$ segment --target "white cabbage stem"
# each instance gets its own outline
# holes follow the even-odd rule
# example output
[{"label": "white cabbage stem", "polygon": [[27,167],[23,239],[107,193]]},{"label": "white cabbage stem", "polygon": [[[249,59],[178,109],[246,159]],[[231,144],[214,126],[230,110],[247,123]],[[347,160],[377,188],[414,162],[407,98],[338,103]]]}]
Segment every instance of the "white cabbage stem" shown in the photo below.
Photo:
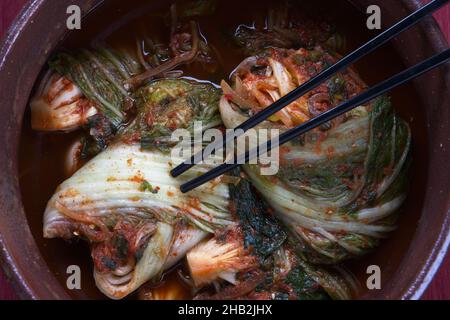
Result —
[{"label": "white cabbage stem", "polygon": [[30,104],[32,117],[31,122],[33,130],[46,131],[69,131],[74,130],[85,124],[88,118],[96,114],[97,110],[92,102],[86,99],[79,88],[68,79],[55,73],[49,74],[42,80],[41,86],[36,94],[31,100]]},{"label": "white cabbage stem", "polygon": [[189,266],[192,278],[196,287],[201,287],[212,283],[220,279],[226,280],[228,283],[236,284],[236,274],[240,271],[248,270],[253,267],[257,266],[256,258],[248,254],[243,245],[241,240],[227,237],[226,239],[221,241],[216,238],[211,239],[201,243],[188,252],[187,257],[188,266]]},{"label": "white cabbage stem", "polygon": [[183,258],[186,256],[186,253],[208,236],[208,233],[204,231],[190,226],[186,226],[188,227],[184,227],[176,233],[175,238],[173,242],[169,253],[163,268],[166,270],[171,268]]}]

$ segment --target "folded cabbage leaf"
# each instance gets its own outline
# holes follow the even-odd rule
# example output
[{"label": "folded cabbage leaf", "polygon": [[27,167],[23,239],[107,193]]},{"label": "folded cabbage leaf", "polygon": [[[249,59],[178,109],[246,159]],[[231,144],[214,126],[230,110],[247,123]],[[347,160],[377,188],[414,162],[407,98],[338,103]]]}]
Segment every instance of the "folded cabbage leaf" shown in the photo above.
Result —
[{"label": "folded cabbage leaf", "polygon": [[[264,196],[275,211],[277,216],[290,230],[291,240],[295,246],[309,261],[317,263],[335,263],[370,252],[394,228],[396,214],[406,196],[406,186],[411,140],[411,134],[407,123],[396,115],[387,97],[381,97],[364,106],[359,107],[340,117],[280,147],[280,168],[276,176],[261,176],[258,165],[246,165],[245,169],[254,185]],[[220,105],[222,118],[227,128],[233,128],[253,114],[258,112],[319,72],[337,59],[321,48],[317,47],[313,50],[270,49],[261,56],[249,58],[240,65],[233,77],[233,86],[223,83],[224,93]],[[366,86],[352,69],[340,73],[261,124],[257,128],[277,128],[281,132],[304,122],[329,109],[340,102],[361,92]]]},{"label": "folded cabbage leaf", "polygon": [[[285,230],[276,217],[272,215],[272,209],[253,189],[247,179],[243,178],[236,184],[230,186],[231,203],[233,210],[239,218],[237,223],[217,232],[214,237],[199,244],[187,253],[187,262],[194,285],[200,290],[195,299],[234,299],[295,300],[350,299],[356,294],[358,289],[357,282],[347,271],[339,267],[326,268],[311,265],[300,255],[296,253],[287,237]],[[207,289],[210,284],[214,285],[215,290]]]},{"label": "folded cabbage leaf", "polygon": [[102,48],[91,50],[84,49],[74,53],[62,52],[55,55],[49,63],[50,68],[60,75],[66,78],[82,92],[83,96],[94,104],[99,111],[109,120],[114,128],[118,128],[125,119],[127,110],[131,108],[134,102],[131,93],[124,86],[124,82],[134,75],[141,73],[144,69],[137,59],[125,51],[121,52],[110,49]]},{"label": "folded cabbage leaf", "polygon": [[204,68],[214,68],[215,63],[208,46],[204,40],[200,38],[198,26],[193,22],[178,24],[171,35],[170,43],[165,44],[157,39],[151,39],[144,35],[140,39],[136,39],[136,51],[122,48],[116,49],[100,46],[93,49],[83,49],[58,52],[49,61],[49,70],[46,76],[42,79],[39,87],[30,104],[32,113],[32,126],[34,130],[53,131],[71,131],[86,125],[91,130],[90,117],[95,114],[102,117],[115,132],[126,125],[136,106],[136,102],[133,95],[136,89],[156,78],[180,77],[184,72],[178,70],[174,70],[177,66],[194,61],[200,62]]},{"label": "folded cabbage leaf", "polygon": [[[140,142],[142,149],[156,149],[167,152],[179,142],[172,139],[172,133],[178,129],[183,129],[194,138],[194,127],[196,123],[200,125],[202,131],[219,126],[222,122],[218,107],[221,95],[220,91],[214,86],[209,84],[181,78],[182,79],[163,79],[154,81],[138,90],[134,95],[137,102],[137,115],[133,121],[120,133],[121,139],[128,141]],[[196,142],[203,143],[202,141],[194,141]]]}]

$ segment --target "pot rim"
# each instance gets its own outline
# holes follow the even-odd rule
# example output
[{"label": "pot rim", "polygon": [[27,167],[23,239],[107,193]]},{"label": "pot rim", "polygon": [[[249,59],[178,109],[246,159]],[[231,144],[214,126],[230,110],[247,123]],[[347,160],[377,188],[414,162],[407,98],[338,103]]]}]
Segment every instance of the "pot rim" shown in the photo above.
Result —
[{"label": "pot rim", "polygon": [[[39,291],[44,288],[37,288],[36,284],[27,280],[27,275],[23,268],[19,268],[18,265],[26,265],[28,257],[17,256],[10,250],[8,240],[4,238],[4,226],[0,223],[0,261],[5,274],[20,298],[35,299],[52,297],[62,299],[70,298],[52,273],[48,272],[48,278],[52,283],[60,286],[57,290],[48,284],[49,292]],[[399,298],[404,299],[419,299],[429,285],[446,255],[450,242],[450,193],[447,202],[446,215],[436,239],[436,244],[426,258],[426,262],[421,268],[415,279]],[[25,28],[31,23],[46,0],[34,0],[26,4],[9,29],[0,43],[0,75],[5,72],[5,64],[11,58],[11,52],[20,40],[21,34],[27,32]],[[428,36],[436,48],[446,48],[448,44],[434,19],[427,19],[421,22],[421,28],[428,28],[434,32]],[[12,186],[19,191],[18,180],[14,177],[18,172],[11,172],[10,167],[0,161],[0,169],[5,175],[4,181],[17,185]],[[415,10],[421,6],[420,0],[403,0],[402,5],[409,10]],[[38,262],[47,265],[33,239],[33,243],[29,244],[36,250]],[[0,215],[4,214],[9,208],[0,200]],[[20,211],[16,214],[26,215],[19,195],[17,199],[20,203]],[[62,30],[55,30],[59,39],[68,31]],[[31,230],[27,229],[31,238]],[[89,4],[91,9],[96,6]],[[0,199],[5,195],[0,194]],[[71,1],[75,3],[80,1]]]}]

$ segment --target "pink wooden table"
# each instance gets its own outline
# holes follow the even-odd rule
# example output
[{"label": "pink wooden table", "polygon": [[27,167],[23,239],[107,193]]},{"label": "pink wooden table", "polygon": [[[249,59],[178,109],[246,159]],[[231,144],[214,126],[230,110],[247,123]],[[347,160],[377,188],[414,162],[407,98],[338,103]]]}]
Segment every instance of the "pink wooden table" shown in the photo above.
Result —
[{"label": "pink wooden table", "polygon": [[[446,258],[441,267],[440,270],[426,292],[423,297],[425,299],[446,299],[450,300],[450,253],[448,253]],[[21,9],[28,0],[0,0],[0,39],[9,26]],[[450,5],[438,11],[435,16],[450,43]],[[7,282],[0,269],[0,299],[17,299],[17,298],[13,290]]]}]

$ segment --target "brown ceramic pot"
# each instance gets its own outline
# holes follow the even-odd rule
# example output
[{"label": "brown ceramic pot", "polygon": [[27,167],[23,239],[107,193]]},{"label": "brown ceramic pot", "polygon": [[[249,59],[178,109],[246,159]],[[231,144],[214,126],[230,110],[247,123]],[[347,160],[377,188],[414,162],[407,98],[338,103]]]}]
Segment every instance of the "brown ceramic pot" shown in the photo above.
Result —
[{"label": "brown ceramic pot", "polygon": [[[23,208],[18,176],[18,150],[24,112],[35,81],[48,56],[66,33],[66,8],[72,4],[78,4],[86,14],[99,4],[102,0],[33,0],[14,23],[1,46],[0,57],[0,129],[0,169],[2,173],[0,181],[0,255],[1,265],[20,297],[36,299],[68,299],[72,297],[48,266],[33,237]],[[421,296],[437,270],[445,254],[450,241],[450,213],[449,209],[450,181],[450,107],[450,78],[449,65],[419,78],[414,84],[414,89],[420,99],[425,130],[426,143],[419,152],[425,155],[422,167],[426,177],[422,190],[423,199],[420,203],[420,219],[413,219],[411,237],[397,254],[399,258],[384,263],[383,290],[367,293],[361,298],[376,299],[415,299]],[[393,40],[393,45],[406,66],[413,64],[448,47],[434,20],[430,18]],[[383,24],[390,25],[396,20],[419,7],[419,0],[388,1],[374,0],[350,0],[359,10],[375,3],[383,9]],[[388,253],[390,246],[386,245],[379,249]]]}]

